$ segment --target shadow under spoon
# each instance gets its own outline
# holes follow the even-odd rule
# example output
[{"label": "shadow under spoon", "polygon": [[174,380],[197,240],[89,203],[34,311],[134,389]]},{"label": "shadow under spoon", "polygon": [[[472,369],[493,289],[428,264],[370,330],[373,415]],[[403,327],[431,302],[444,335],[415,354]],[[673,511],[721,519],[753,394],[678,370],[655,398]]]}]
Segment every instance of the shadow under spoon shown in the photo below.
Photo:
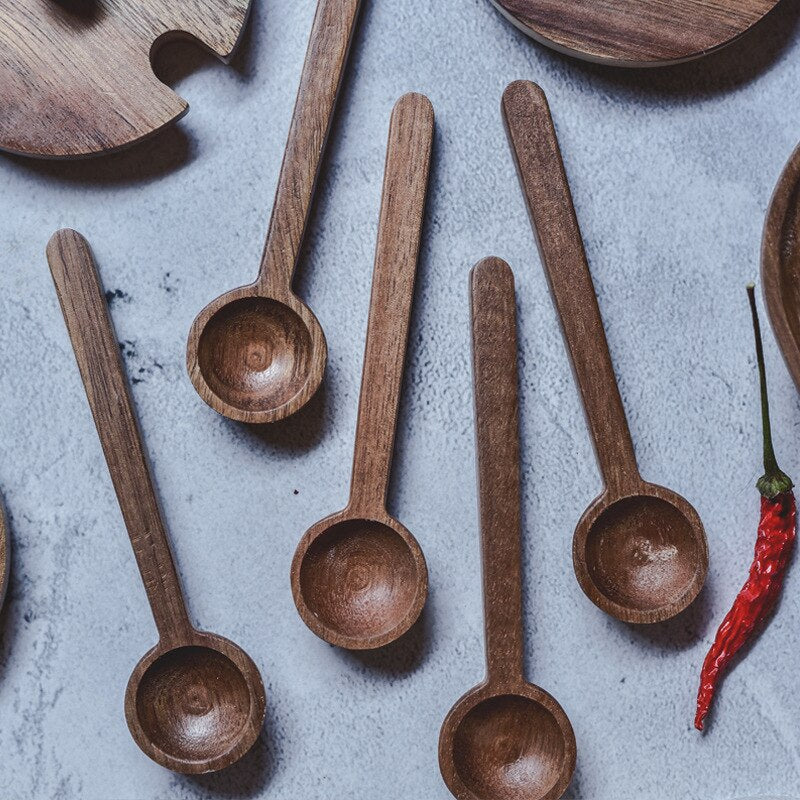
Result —
[{"label": "shadow under spoon", "polygon": [[561,321],[605,485],[603,493],[592,503],[578,523],[573,540],[573,558],[576,575],[584,592],[600,609],[623,621],[631,623],[657,623],[678,615],[697,598],[708,572],[708,550],[703,526],[696,511],[683,497],[668,489],[644,481],[640,475],[594,289],[550,111],[544,92],[536,84],[521,81],[510,84],[503,95],[503,112],[508,134],[538,242],[541,258]]},{"label": "shadow under spoon", "polygon": [[425,96],[408,93],[396,103],[391,119],[359,407],[349,504],[344,510],[315,524],[303,537],[294,556],[291,571],[292,591],[299,613],[310,629],[327,642],[353,651],[383,647],[406,633],[417,619],[427,598],[427,568],[421,549],[412,534],[386,511],[386,497],[394,443],[428,180],[434,125],[433,108]]},{"label": "shadow under spoon", "polygon": [[131,734],[143,752],[160,765],[177,772],[199,774],[226,768],[244,755],[256,741],[265,718],[265,694],[261,678],[253,661],[239,646],[221,636],[196,630],[189,619],[120,357],[119,348],[100,281],[87,241],[74,231],[62,230],[53,235],[47,249],[47,256],[69,334],[122,513],[159,634],[159,643],[140,660],[129,679],[125,700],[125,712]]},{"label": "shadow under spoon", "polygon": [[774,191],[767,214],[762,241],[761,268],[764,298],[772,327],[793,380],[800,391],[800,145],[792,154],[782,173]]},{"label": "shadow under spoon", "polygon": [[193,322],[187,344],[187,368],[192,382],[202,399],[217,412],[236,421],[259,424],[277,422],[299,411],[315,394],[323,378],[327,360],[327,346],[321,326],[309,307],[296,296],[291,285],[300,254],[323,153],[329,134],[361,0],[320,0],[315,16],[280,174],[259,275],[255,282],[222,295],[208,305]]},{"label": "shadow under spoon", "polygon": [[0,607],[1,609],[4,601],[9,581],[10,563],[10,546],[8,528],[4,508],[0,502]]},{"label": "shadow under spoon", "polygon": [[487,679],[462,697],[448,715],[442,727],[439,744],[440,770],[452,794],[460,800],[558,800],[570,785],[576,761],[576,745],[572,727],[563,709],[549,693],[525,680],[521,587],[521,518],[516,316],[513,273],[505,262],[490,257],[477,265],[471,274],[471,305],[480,528],[481,532],[487,671]]}]

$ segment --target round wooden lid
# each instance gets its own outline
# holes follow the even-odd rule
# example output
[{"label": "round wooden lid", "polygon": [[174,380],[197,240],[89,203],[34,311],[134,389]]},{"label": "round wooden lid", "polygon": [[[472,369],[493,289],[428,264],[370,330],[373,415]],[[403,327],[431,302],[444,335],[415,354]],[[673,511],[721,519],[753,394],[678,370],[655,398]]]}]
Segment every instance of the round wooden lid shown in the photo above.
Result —
[{"label": "round wooden lid", "polygon": [[622,66],[658,66],[695,59],[727,45],[745,33],[778,4],[779,0],[625,0],[491,0],[501,12],[530,36],[559,51],[596,62],[606,62]]}]

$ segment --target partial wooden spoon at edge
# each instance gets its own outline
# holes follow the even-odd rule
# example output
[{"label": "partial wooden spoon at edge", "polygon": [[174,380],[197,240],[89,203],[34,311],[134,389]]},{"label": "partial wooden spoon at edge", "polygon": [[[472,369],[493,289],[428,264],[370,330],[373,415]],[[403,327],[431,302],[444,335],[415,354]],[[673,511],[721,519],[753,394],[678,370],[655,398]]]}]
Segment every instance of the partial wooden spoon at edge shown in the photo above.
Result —
[{"label": "partial wooden spoon at edge", "polygon": [[761,268],[764,298],[771,324],[786,363],[796,386],[800,391],[800,147],[798,145],[785,166],[773,193],[765,221],[761,252]]},{"label": "partial wooden spoon at edge", "polygon": [[470,277],[473,354],[473,373],[487,670],[486,679],[462,697],[451,710],[442,726],[439,743],[440,771],[452,794],[459,800],[523,800],[558,800],[570,785],[576,762],[576,743],[571,723],[559,703],[547,692],[524,678],[524,648],[522,614],[520,463],[516,311],[514,277],[508,265],[498,258],[488,258],[476,265]]}]

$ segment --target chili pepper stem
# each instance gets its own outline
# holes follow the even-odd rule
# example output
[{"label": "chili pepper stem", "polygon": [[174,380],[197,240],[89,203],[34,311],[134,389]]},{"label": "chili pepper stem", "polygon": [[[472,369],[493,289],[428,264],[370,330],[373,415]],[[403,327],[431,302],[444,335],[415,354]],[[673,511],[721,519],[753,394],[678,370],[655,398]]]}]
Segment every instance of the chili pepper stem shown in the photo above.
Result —
[{"label": "chili pepper stem", "polygon": [[772,439],[766,371],[762,337],[755,295],[755,284],[748,284],[747,289],[751,309],[755,339],[757,360],[760,380],[763,438],[763,456],[765,473],[758,481],[756,485],[761,494],[768,499],[773,499],[783,493],[790,491],[793,487],[793,482],[779,467],[776,460]]}]

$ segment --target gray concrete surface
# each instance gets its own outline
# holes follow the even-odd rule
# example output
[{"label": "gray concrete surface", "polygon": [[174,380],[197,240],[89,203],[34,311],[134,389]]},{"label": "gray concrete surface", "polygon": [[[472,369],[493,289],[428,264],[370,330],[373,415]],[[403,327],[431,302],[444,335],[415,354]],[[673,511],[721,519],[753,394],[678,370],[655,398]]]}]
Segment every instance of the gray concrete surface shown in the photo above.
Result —
[{"label": "gray concrete surface", "polygon": [[[695,64],[654,72],[626,72],[578,63],[533,44],[504,21],[486,0],[366,0],[297,284],[327,331],[331,356],[325,391],[301,416],[271,430],[251,430],[217,416],[198,399],[184,371],[185,337],[194,315],[209,299],[255,275],[313,11],[314,0],[257,0],[252,26],[231,69],[182,44],[162,53],[159,72],[193,104],[180,126],[128,153],[84,164],[39,163],[0,155],[0,479],[13,534],[13,579],[0,630],[0,795],[9,800],[181,800],[215,798],[446,800],[435,754],[439,727],[453,701],[483,676],[482,628],[468,335],[467,276],[471,264],[489,253],[504,256],[516,270],[519,293],[523,396],[525,604],[529,675],[558,698],[574,722],[580,757],[569,800],[707,800],[797,794],[800,781],[798,642],[800,638],[800,567],[794,571],[777,619],[727,681],[707,736],[691,729],[698,670],[717,625],[747,573],[757,521],[760,436],[754,362],[744,284],[756,276],[761,228],[772,186],[800,135],[800,3],[790,2],[736,47]],[[156,639],[44,258],[48,236],[66,224],[84,232],[94,245],[132,377],[134,393],[193,615],[199,624],[241,642],[263,671],[270,702],[265,732],[250,757],[224,774],[196,779],[172,775],[144,758],[128,734],[122,711],[124,686],[135,663]],[[436,152],[391,498],[392,511],[416,534],[428,557],[432,591],[423,625],[390,652],[358,656],[328,648],[302,625],[292,604],[287,571],[296,542],[308,525],[345,504],[388,118],[394,100],[407,89],[428,93],[438,114]],[[712,557],[708,588],[687,615],[659,628],[635,630],[606,617],[583,596],[571,572],[570,541],[574,523],[600,486],[592,450],[500,122],[499,95],[508,81],[535,78],[549,93],[643,474],[688,496],[707,525]],[[789,474],[800,475],[800,406],[771,334],[766,341],[779,457]]]}]

